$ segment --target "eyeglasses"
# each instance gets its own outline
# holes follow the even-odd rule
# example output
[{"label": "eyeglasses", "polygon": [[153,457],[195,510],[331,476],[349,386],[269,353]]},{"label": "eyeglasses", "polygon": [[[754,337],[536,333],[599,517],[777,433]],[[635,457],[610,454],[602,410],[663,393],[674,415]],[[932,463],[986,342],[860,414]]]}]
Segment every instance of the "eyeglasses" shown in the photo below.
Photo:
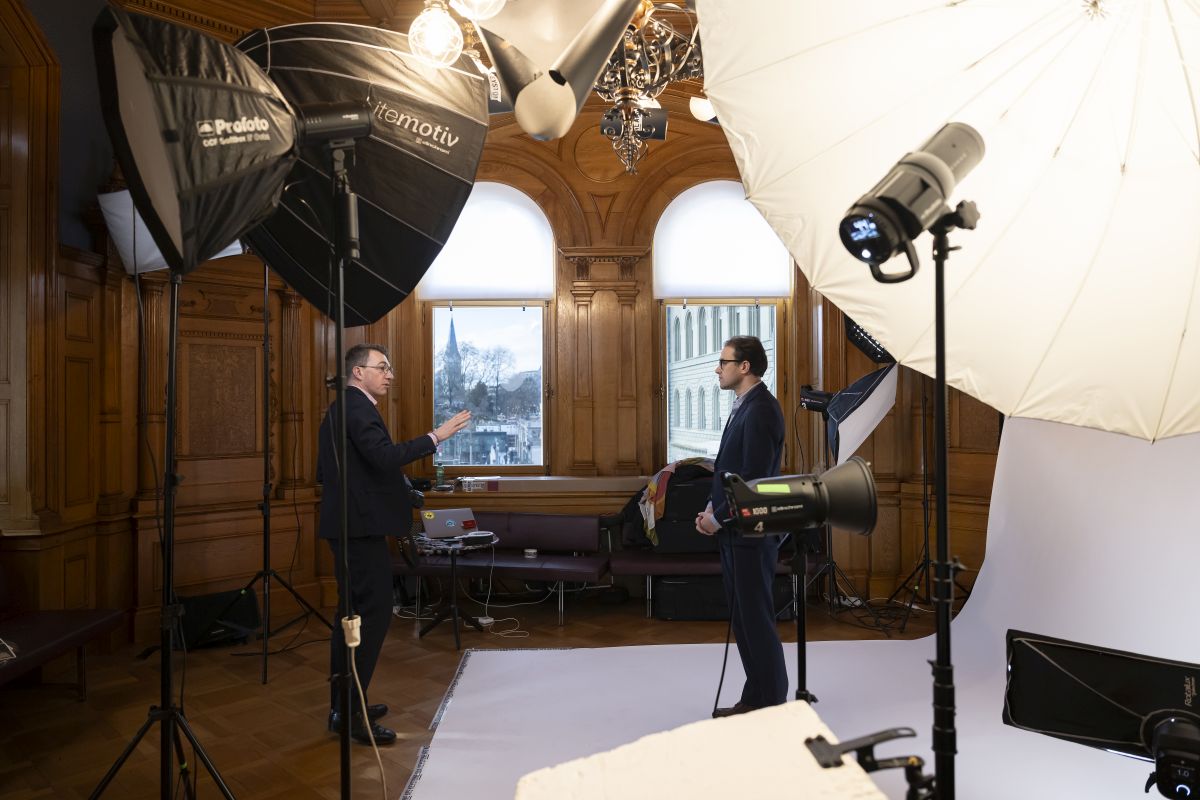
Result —
[{"label": "eyeglasses", "polygon": [[385,374],[395,374],[392,366],[387,364],[380,364],[378,365],[360,365],[366,368],[376,369],[380,371]]},{"label": "eyeglasses", "polygon": [[723,368],[725,364],[732,363],[740,363],[746,360],[744,359],[728,359],[718,358],[718,364],[719,368]]}]

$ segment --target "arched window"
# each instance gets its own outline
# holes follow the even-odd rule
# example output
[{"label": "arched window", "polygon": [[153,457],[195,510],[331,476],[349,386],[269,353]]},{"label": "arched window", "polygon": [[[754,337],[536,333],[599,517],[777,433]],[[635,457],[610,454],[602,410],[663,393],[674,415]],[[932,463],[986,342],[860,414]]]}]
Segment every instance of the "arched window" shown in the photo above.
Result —
[{"label": "arched window", "polygon": [[746,198],[746,190],[739,181],[717,180],[696,184],[678,194],[664,210],[654,229],[652,267],[655,298],[784,298],[791,294],[792,262],[791,255],[759,211]]},{"label": "arched window", "polygon": [[699,348],[699,354],[705,354],[708,350],[708,308],[702,308],[699,313],[699,332],[698,336]]},{"label": "arched window", "polygon": [[693,419],[692,408],[692,402],[693,398],[691,389],[687,389],[685,395],[684,422],[684,427],[688,428],[692,428]]},{"label": "arched window", "polygon": [[723,348],[725,338],[723,334],[723,326],[720,310],[714,310],[713,319],[714,334],[713,339],[713,350],[719,353]]},{"label": "arched window", "polygon": [[721,422],[720,419],[720,398],[721,393],[719,387],[713,392],[712,401],[712,428],[719,431]]},{"label": "arched window", "polygon": [[701,430],[707,429],[706,418],[706,410],[705,405],[706,403],[705,390],[702,386],[698,391],[697,414],[697,428]]},{"label": "arched window", "polygon": [[694,344],[694,321],[692,312],[688,311],[686,315],[685,327],[686,331],[686,357],[690,359],[695,355]]},{"label": "arched window", "polygon": [[679,318],[676,317],[673,324],[673,342],[672,346],[673,360],[677,361],[681,360],[681,324]]},{"label": "arched window", "polygon": [[742,316],[741,311],[731,310],[731,314],[733,318],[732,323],[732,335],[737,336],[741,334],[741,328]]},{"label": "arched window", "polygon": [[669,414],[670,424],[678,427],[680,418],[680,396],[677,388],[673,393],[672,401]]},{"label": "arched window", "polygon": [[759,306],[748,307],[750,326],[749,334],[761,338],[760,331],[760,310]]},{"label": "arched window", "polygon": [[[415,289],[422,318],[430,323],[424,375],[410,375],[432,389],[425,395],[434,428],[439,426],[470,402],[477,425],[459,434],[442,446],[441,457],[448,465],[544,466],[544,443],[552,440],[552,404],[542,402],[553,345],[554,333],[547,330],[549,301],[554,298],[557,255],[553,228],[539,204],[515,186],[480,180],[474,184],[444,246]],[[520,430],[520,436],[498,434],[502,424],[505,430]],[[487,367],[473,363],[486,352]]]}]

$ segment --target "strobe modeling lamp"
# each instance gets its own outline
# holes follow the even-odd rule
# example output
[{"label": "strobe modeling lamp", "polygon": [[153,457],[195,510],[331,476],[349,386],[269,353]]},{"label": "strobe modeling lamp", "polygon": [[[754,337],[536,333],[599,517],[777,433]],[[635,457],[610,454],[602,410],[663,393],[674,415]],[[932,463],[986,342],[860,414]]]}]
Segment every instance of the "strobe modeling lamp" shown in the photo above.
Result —
[{"label": "strobe modeling lamp", "polygon": [[747,482],[734,473],[724,473],[723,482],[734,526],[742,536],[760,536],[772,533],[788,533],[828,524],[854,534],[866,535],[872,532],[877,518],[876,486],[866,461],[856,456],[818,476],[807,474],[758,479]]},{"label": "strobe modeling lamp", "polygon": [[[902,157],[878,184],[856,202],[846,213],[839,226],[840,239],[851,255],[867,264],[876,280],[885,283],[901,282],[915,275],[919,264],[911,241],[950,212],[946,201],[957,185],[983,158],[984,140],[975,129],[963,123],[952,122],[945,125],[917,150]],[[910,269],[904,272],[885,272],[880,268],[883,263],[903,252],[909,257]],[[973,207],[959,211],[974,212]]]}]

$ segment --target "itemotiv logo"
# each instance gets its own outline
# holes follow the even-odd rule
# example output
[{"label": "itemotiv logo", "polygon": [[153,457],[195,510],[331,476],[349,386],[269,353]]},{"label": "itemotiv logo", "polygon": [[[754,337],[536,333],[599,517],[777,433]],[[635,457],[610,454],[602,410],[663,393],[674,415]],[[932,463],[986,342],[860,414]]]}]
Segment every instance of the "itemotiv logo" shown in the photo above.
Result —
[{"label": "itemotiv logo", "polygon": [[204,147],[212,147],[266,141],[270,140],[270,124],[267,119],[257,116],[243,116],[233,120],[219,118],[196,121],[196,129]]},{"label": "itemotiv logo", "polygon": [[374,110],[374,116],[380,121],[408,131],[415,135],[417,142],[447,154],[460,139],[447,127],[427,122],[417,117],[393,107],[386,102],[380,100]]}]

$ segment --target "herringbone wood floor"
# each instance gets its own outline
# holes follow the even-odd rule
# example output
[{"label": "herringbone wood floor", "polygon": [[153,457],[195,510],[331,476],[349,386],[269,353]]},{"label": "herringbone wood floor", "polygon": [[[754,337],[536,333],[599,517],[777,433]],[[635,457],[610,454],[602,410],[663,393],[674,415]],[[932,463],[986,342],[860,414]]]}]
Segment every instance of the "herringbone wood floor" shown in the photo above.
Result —
[{"label": "herringbone wood floor", "polygon": [[[197,736],[237,798],[336,798],[339,792],[339,759],[337,738],[326,732],[328,644],[314,643],[269,658],[269,684],[260,684],[260,657],[234,657],[236,652],[260,652],[249,647],[224,647],[193,652],[186,658],[186,678],[177,663],[176,691],[184,682],[185,712]],[[132,644],[114,653],[89,658],[89,698],[80,704],[71,690],[28,684],[9,685],[0,690],[0,800],[86,797],[141,724],[159,695],[159,656],[138,660]],[[460,658],[447,623],[419,640],[412,620],[394,620],[371,689],[371,701],[389,703],[392,712],[383,722],[398,732],[396,745],[381,750],[391,797],[396,797],[408,779],[421,747],[433,737],[428,727]],[[516,615],[529,637],[510,638],[464,630],[463,647],[597,647],[658,644],[724,642],[726,623],[664,621],[644,618],[644,603],[637,597],[616,605],[591,592],[568,603],[565,626],[557,626],[554,601],[508,609],[491,608],[492,616]],[[124,800],[159,797],[159,727],[153,727],[104,796]],[[882,638],[883,634],[856,626],[847,610],[832,618],[824,607],[809,606],[808,640]],[[377,770],[369,749],[355,744],[353,754],[355,796],[379,797]],[[932,632],[932,614],[917,614],[902,638],[912,638]],[[296,641],[320,639],[326,632],[314,618]],[[272,648],[284,647],[298,630],[299,625],[272,638]],[[218,797],[216,789],[204,774],[199,785],[199,797]],[[50,670],[50,679],[69,678],[70,665],[64,661]],[[785,642],[795,642],[795,626],[791,622],[779,624]],[[795,658],[793,646],[786,648],[789,661]]]}]

